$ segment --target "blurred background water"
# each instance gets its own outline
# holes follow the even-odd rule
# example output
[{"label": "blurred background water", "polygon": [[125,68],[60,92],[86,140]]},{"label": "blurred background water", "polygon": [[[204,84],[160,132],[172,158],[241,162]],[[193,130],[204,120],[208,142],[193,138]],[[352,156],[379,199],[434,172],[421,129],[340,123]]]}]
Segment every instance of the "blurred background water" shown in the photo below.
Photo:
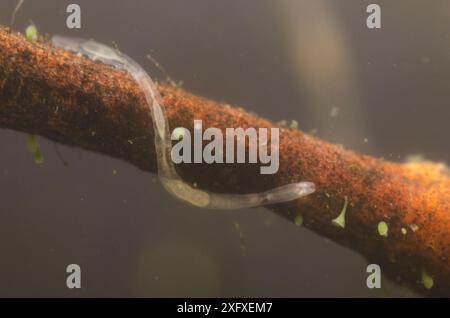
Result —
[{"label": "blurred background water", "polygon": [[[365,23],[368,1],[333,1],[329,0],[289,1],[128,0],[26,1],[16,17],[14,29],[23,32],[32,20],[41,33],[77,36],[112,43],[146,67],[157,78],[164,78],[146,58],[149,53],[162,65],[173,79],[182,82],[185,89],[210,98],[241,106],[273,121],[298,120],[301,129],[359,152],[402,162],[408,154],[420,154],[431,160],[449,162],[450,36],[450,2],[443,0],[428,1],[422,0],[376,1],[382,8],[382,30],[368,30]],[[39,137],[45,163],[37,166],[25,148],[26,134],[0,129],[1,156],[0,161],[0,296],[265,296],[269,297],[346,296],[381,297],[388,294],[401,297],[418,296],[390,282],[383,290],[369,290],[366,286],[366,261],[356,253],[296,226],[262,208],[236,211],[212,211],[193,208],[175,200],[164,191],[154,175],[117,160],[79,149],[66,147]],[[67,4],[77,2],[82,8],[82,29],[69,31],[65,25]],[[80,264],[82,271],[82,289],[67,290],[65,267],[72,263]],[[0,24],[8,24],[17,1],[0,2]],[[68,164],[64,166],[58,151]]]}]

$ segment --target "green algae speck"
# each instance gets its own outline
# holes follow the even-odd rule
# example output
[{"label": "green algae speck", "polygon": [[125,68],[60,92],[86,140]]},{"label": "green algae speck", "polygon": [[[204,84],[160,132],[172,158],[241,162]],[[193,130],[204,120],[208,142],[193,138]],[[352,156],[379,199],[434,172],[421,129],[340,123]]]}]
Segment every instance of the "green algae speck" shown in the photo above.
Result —
[{"label": "green algae speck", "polygon": [[338,217],[332,220],[332,223],[336,226],[343,228],[345,228],[345,216],[348,203],[348,199],[346,195],[344,198],[345,200],[344,205]]}]

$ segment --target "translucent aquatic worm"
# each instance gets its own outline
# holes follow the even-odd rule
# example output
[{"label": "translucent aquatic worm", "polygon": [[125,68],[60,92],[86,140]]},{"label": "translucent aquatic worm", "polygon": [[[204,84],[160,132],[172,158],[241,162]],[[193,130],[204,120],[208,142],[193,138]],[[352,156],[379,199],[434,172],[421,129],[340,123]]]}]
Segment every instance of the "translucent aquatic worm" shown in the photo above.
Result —
[{"label": "translucent aquatic worm", "polygon": [[207,208],[226,209],[235,209],[260,206],[294,200],[312,193],[316,190],[314,183],[308,182],[293,183],[258,193],[246,194],[222,194],[209,192],[195,188],[183,180],[176,171],[170,155],[172,146],[167,118],[162,104],[162,100],[153,81],[143,68],[129,57],[106,45],[90,40],[57,36],[52,36],[52,45],[80,54],[84,55],[93,60],[98,60],[106,64],[125,70],[130,73],[143,91],[150,110],[155,131],[155,149],[157,161],[158,175],[164,186],[169,192],[181,200],[196,206]]}]

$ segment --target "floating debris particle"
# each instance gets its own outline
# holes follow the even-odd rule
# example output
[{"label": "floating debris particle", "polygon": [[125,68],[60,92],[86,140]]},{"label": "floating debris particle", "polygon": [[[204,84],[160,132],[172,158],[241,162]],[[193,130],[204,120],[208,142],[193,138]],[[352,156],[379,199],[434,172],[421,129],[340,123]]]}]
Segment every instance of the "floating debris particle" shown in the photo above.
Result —
[{"label": "floating debris particle", "polygon": [[44,160],[43,155],[40,148],[39,144],[35,136],[33,135],[28,135],[26,145],[27,143],[27,150],[34,155],[34,160],[36,164],[43,164]]},{"label": "floating debris particle", "polygon": [[345,216],[348,203],[348,199],[346,195],[344,198],[345,200],[344,205],[338,217],[332,220],[332,223],[337,226],[343,228],[345,228]]},{"label": "floating debris particle", "polygon": [[368,143],[369,142],[368,138],[364,138],[364,143]]},{"label": "floating debris particle", "polygon": [[334,118],[337,117],[338,113],[339,115],[340,109],[340,108],[335,106],[336,107],[332,107],[330,111],[330,117]]},{"label": "floating debris particle", "polygon": [[298,226],[301,226],[303,223],[303,216],[300,214],[299,214],[295,217],[294,222],[294,224]]},{"label": "floating debris particle", "polygon": [[25,33],[25,37],[30,41],[36,41],[38,38],[38,31],[35,25],[30,25],[26,28]]},{"label": "floating debris particle", "polygon": [[118,171],[115,169],[113,169],[112,172],[113,175],[117,175]]},{"label": "floating debris particle", "polygon": [[291,129],[297,129],[299,126],[298,121],[294,120],[292,120],[289,126]]},{"label": "floating debris particle", "polygon": [[421,281],[423,285],[426,289],[431,289],[433,287],[434,283],[434,281],[432,277],[423,269],[422,268],[421,277]]},{"label": "floating debris particle", "polygon": [[377,228],[378,232],[380,236],[387,237],[388,235],[388,224],[386,222],[382,221],[378,223]]},{"label": "floating debris particle", "polygon": [[412,231],[415,232],[419,229],[419,226],[415,224],[410,224],[409,226]]},{"label": "floating debris particle", "polygon": [[407,233],[407,229],[403,227],[401,229],[401,233],[404,235],[408,234]]},{"label": "floating debris particle", "polygon": [[241,250],[245,251],[246,250],[246,246],[245,239],[242,229],[239,223],[235,221],[233,223],[235,229],[238,233],[239,237]]}]

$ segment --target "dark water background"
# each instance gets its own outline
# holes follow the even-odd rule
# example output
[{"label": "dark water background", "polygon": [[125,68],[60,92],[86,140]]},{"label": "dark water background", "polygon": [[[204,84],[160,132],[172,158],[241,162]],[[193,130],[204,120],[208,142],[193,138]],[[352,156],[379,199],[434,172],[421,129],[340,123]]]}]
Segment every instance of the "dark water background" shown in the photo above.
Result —
[{"label": "dark water background", "polygon": [[[322,138],[361,152],[402,162],[408,154],[421,154],[432,160],[449,162],[450,38],[450,1],[377,1],[382,7],[382,30],[370,31],[365,26],[367,1],[175,1],[171,0],[151,1],[59,1],[26,1],[16,18],[15,29],[23,32],[31,19],[42,33],[79,36],[117,45],[153,73],[159,74],[145,56],[150,53],[175,80],[184,82],[185,88],[198,94],[244,107],[274,121],[296,119],[304,131],[314,130]],[[226,212],[203,210],[186,206],[170,197],[151,173],[145,173],[126,163],[79,149],[57,146],[68,166],[63,165],[53,142],[39,138],[45,161],[41,167],[35,164],[25,145],[26,134],[0,129],[0,296],[356,296],[381,297],[386,292],[366,288],[366,261],[357,254],[275,216],[263,208]],[[75,31],[65,28],[66,6],[74,2],[82,7],[82,29]],[[80,264],[82,271],[82,290],[67,290],[65,267],[72,263]],[[0,23],[8,25],[16,0],[0,2]],[[387,287],[392,295],[406,297],[416,294],[389,283]]]}]

